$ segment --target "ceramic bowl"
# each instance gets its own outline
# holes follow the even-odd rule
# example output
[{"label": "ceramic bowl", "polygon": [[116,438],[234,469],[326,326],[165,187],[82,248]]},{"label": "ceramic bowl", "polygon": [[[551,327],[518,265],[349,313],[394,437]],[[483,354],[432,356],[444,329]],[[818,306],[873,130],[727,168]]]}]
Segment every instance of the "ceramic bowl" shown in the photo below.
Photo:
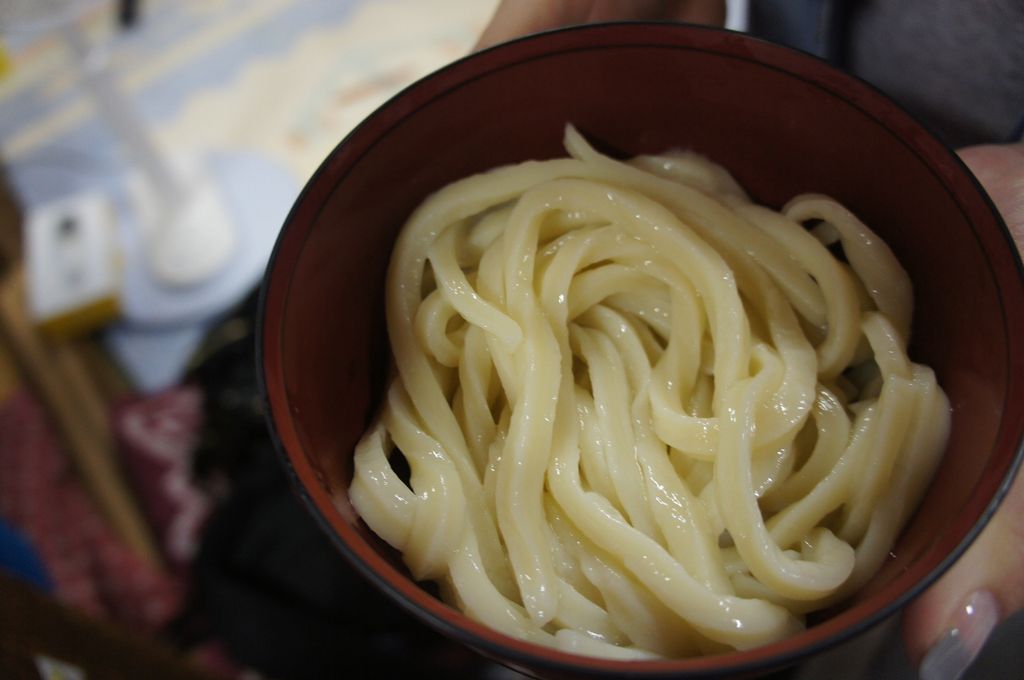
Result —
[{"label": "ceramic bowl", "polygon": [[[876,89],[806,54],[723,30],[664,24],[612,24],[562,30],[526,38],[471,55],[413,84],[379,108],[334,149],[302,191],[281,232],[263,285],[259,335],[262,384],[271,430],[299,493],[337,546],[359,572],[422,622],[489,656],[534,674],[557,676],[693,677],[765,672],[842,642],[891,614],[933,582],[964,551],[994,511],[1018,463],[1024,419],[1024,292],[1020,263],[1006,229],[985,194],[957,156]],[[953,405],[952,431],[945,457],[929,491],[875,579],[845,605],[812,620],[806,631],[780,642],[748,651],[691,659],[627,662],[579,657],[506,637],[460,614],[410,577],[398,555],[369,530],[347,502],[353,448],[380,400],[387,377],[389,353],[383,318],[383,281],[393,241],[407,216],[427,195],[454,180],[504,164],[562,156],[562,128],[569,121],[604,150],[624,157],[674,148],[691,148],[726,166],[757,201],[776,207],[801,192],[826,192],[848,206],[888,242],[913,279],[917,301],[910,355],[934,368]]]}]

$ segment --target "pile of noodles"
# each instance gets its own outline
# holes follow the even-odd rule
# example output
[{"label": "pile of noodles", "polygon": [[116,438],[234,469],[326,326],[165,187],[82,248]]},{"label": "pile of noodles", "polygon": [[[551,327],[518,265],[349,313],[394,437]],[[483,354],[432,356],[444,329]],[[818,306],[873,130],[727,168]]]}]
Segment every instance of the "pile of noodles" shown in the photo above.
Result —
[{"label": "pile of noodles", "polygon": [[[674,657],[750,648],[791,635],[803,626],[803,615],[848,596],[875,573],[929,481],[948,437],[949,405],[930,370],[905,356],[912,311],[911,282],[885,243],[841,205],[823,195],[797,195],[780,212],[752,203],[726,170],[692,153],[673,153],[619,162],[595,152],[571,126],[564,141],[570,158],[503,167],[453,183],[427,199],[409,220],[395,246],[387,282],[387,320],[396,371],[380,414],[357,448],[350,498],[366,524],[401,553],[414,578],[438,581],[445,599],[474,619],[512,636],[582,654],[621,658]],[[394,456],[405,457],[408,480],[395,473]]]}]

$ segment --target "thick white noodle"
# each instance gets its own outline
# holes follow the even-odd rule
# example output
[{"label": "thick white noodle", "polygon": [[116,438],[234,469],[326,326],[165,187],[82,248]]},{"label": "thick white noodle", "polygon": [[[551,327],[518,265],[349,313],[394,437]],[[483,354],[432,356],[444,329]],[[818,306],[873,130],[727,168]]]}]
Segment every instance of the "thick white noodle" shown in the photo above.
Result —
[{"label": "thick white noodle", "polygon": [[[574,653],[625,659],[689,656],[767,644],[801,630],[804,614],[845,598],[877,571],[922,494],[942,454],[949,426],[949,404],[930,370],[906,358],[913,302],[909,279],[888,246],[844,207],[822,195],[799,195],[780,212],[753,203],[725,169],[694,153],[676,152],[621,162],[599,154],[570,126],[564,140],[571,158],[503,167],[453,183],[429,197],[411,217],[396,242],[388,274],[386,315],[396,371],[381,411],[356,448],[349,500],[371,529],[401,552],[414,578],[437,580],[450,604],[502,633]],[[834,238],[844,254],[838,259],[820,238]]]}]

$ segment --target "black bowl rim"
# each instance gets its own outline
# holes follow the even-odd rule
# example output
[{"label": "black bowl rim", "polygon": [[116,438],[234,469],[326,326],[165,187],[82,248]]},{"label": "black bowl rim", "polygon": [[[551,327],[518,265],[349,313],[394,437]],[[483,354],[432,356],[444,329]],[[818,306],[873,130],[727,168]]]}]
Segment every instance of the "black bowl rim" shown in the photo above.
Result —
[{"label": "black bowl rim", "polygon": [[[821,653],[857,636],[896,613],[938,580],[963,554],[988,524],[1009,490],[1024,461],[1024,427],[1019,433],[1014,456],[1004,477],[978,519],[957,546],[931,571],[912,586],[877,610],[829,636],[798,649],[781,653],[766,659],[705,669],[636,669],[635,665],[650,663],[600,659],[562,653],[580,659],[579,665],[528,653],[484,638],[428,611],[409,599],[366,563],[340,538],[303,483],[280,437],[271,407],[264,359],[264,338],[266,331],[266,304],[272,275],[282,242],[299,206],[319,176],[325,173],[331,160],[376,117],[434,78],[484,54],[502,50],[519,43],[545,40],[548,36],[571,32],[602,32],[628,26],[654,26],[659,28],[705,31],[741,36],[745,40],[802,56],[830,69],[839,77],[854,80],[914,122],[946,153],[987,205],[1008,246],[1020,281],[1024,283],[1024,268],[1019,251],[1005,222],[984,188],[958,155],[925,124],[873,84],[854,74],[841,70],[815,54],[740,32],[719,27],[666,21],[612,21],[556,28],[526,35],[470,53],[418,79],[390,97],[357,125],[330,151],[307,181],[285,219],[270,256],[260,288],[257,307],[255,361],[261,404],[275,450],[294,491],[333,544],[353,567],[400,607],[448,637],[506,663],[518,663],[528,668],[572,674],[582,672],[595,677],[704,678],[763,672],[787,666]],[[693,659],[665,660],[684,663]],[[588,661],[608,667],[592,667]]]}]

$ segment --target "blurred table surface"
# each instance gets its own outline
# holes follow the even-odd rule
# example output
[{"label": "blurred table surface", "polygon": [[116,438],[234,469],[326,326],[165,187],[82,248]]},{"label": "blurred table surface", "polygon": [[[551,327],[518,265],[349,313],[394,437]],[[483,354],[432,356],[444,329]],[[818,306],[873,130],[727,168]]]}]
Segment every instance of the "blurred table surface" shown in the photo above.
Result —
[{"label": "blurred table surface", "polygon": [[[327,154],[359,121],[401,88],[468,51],[491,12],[496,0],[302,0],[219,0],[215,2],[155,0],[141,4],[139,20],[131,30],[118,30],[111,0],[63,0],[95,53],[89,62],[105,63],[168,162],[204,166],[209,174],[198,181],[217,185],[230,217],[242,228],[234,256],[240,263],[209,286],[192,287],[187,293],[145,285],[150,279],[137,277],[138,230],[132,228],[139,172],[114,130],[96,112],[61,32],[48,20],[6,25],[0,12],[0,38],[7,46],[9,68],[0,81],[0,154],[15,195],[26,209],[83,191],[103,192],[120,218],[120,238],[126,254],[124,308],[135,311],[131,319],[158,323],[167,333],[139,336],[138,327],[115,326],[105,335],[105,342],[140,387],[157,390],[173,381],[207,329],[211,311],[241,300],[240,286],[253,285],[294,195]],[[165,321],[191,309],[208,310],[189,322],[167,327]]]},{"label": "blurred table surface", "polygon": [[[133,99],[164,149],[209,151],[243,149],[264,154],[288,169],[300,185],[345,134],[390,95],[422,76],[467,52],[493,9],[496,0],[304,0],[298,3],[285,0],[153,0],[142,4],[141,18],[133,30],[117,31],[108,3],[78,0],[85,10],[80,23],[92,43],[101,47],[124,91]],[[124,166],[126,159],[83,95],[64,45],[54,30],[0,29],[0,40],[6,41],[11,67],[0,81],[0,154],[23,202],[49,199],[65,185],[37,181],[44,172],[97,174]]]}]

